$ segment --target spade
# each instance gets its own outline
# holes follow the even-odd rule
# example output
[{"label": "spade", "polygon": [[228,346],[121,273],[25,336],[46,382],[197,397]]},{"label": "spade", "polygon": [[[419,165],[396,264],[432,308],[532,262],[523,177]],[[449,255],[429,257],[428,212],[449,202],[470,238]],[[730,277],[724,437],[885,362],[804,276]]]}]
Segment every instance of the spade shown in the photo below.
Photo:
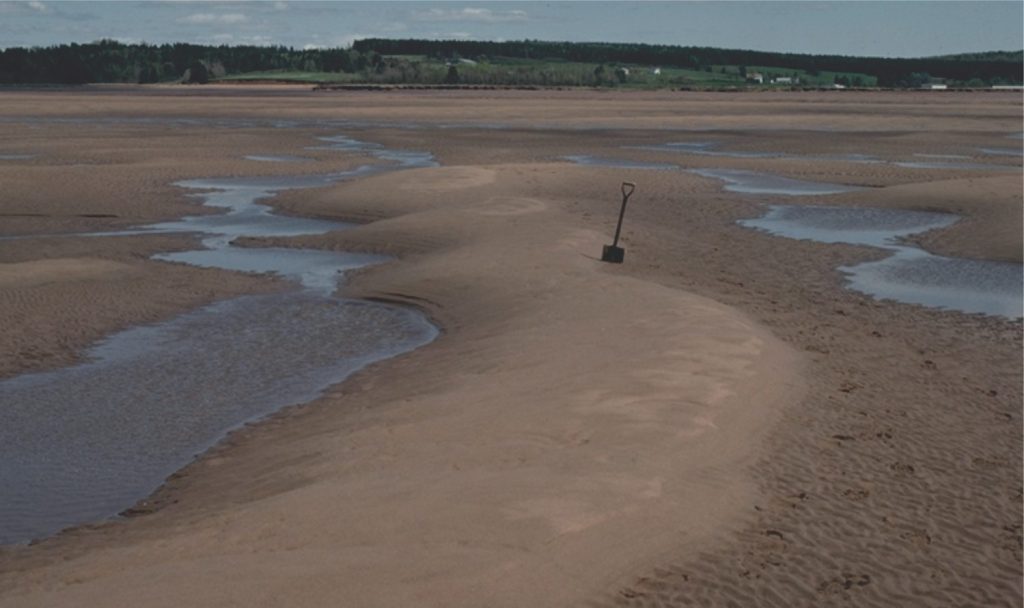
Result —
[{"label": "spade", "polygon": [[635,184],[631,182],[623,182],[621,188],[623,199],[613,242],[611,245],[604,245],[601,260],[610,263],[622,263],[624,259],[624,249],[617,246],[628,199],[635,189]]}]

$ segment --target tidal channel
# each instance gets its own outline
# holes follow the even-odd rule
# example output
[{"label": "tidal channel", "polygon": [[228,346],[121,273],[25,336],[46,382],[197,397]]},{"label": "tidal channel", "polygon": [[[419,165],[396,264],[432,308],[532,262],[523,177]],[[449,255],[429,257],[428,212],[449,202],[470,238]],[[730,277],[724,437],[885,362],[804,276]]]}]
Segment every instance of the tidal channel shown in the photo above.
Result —
[{"label": "tidal channel", "polygon": [[49,536],[69,526],[112,518],[156,490],[166,478],[239,427],[286,407],[314,400],[327,389],[368,364],[409,351],[432,341],[438,332],[425,316],[411,309],[337,297],[335,293],[345,271],[386,260],[381,256],[298,249],[232,247],[231,240],[243,236],[285,236],[320,234],[349,227],[337,222],[277,215],[261,202],[283,190],[316,187],[381,172],[438,165],[429,153],[397,151],[341,136],[322,138],[322,147],[363,154],[385,162],[328,175],[190,180],[176,185],[195,191],[204,204],[224,210],[223,214],[195,216],[121,232],[91,235],[113,238],[121,234],[184,232],[200,235],[204,249],[156,255],[155,259],[233,270],[276,273],[294,281],[297,289],[281,294],[245,296],[219,302],[157,324],[132,328],[113,335],[89,349],[82,364],[0,380],[0,543],[18,543]]}]

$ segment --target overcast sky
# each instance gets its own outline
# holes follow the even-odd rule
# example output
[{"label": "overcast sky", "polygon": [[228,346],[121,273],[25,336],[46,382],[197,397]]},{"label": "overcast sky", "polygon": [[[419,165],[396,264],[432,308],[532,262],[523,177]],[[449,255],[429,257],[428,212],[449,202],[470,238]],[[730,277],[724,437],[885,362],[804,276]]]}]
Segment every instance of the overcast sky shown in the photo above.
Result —
[{"label": "overcast sky", "polygon": [[1024,47],[1024,4],[1021,0],[950,2],[935,1],[727,2],[327,2],[284,0],[262,2],[202,0],[153,0],[137,2],[73,2],[44,0],[0,1],[0,47],[49,45],[70,42],[88,42],[104,38],[133,42],[163,43],[179,41],[206,44],[278,44],[296,47],[345,46],[362,37],[503,40],[523,39],[654,43],[827,54],[913,57],[990,50],[1018,50]]}]

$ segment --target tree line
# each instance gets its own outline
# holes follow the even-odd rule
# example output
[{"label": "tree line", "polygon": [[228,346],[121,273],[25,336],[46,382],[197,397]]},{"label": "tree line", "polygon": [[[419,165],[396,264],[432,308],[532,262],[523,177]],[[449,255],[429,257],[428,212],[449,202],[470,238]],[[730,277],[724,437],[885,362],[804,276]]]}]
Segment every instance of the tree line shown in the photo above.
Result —
[{"label": "tree line", "polygon": [[571,66],[575,63],[677,67],[710,71],[711,66],[772,66],[783,70],[828,71],[867,74],[876,77],[879,86],[916,86],[935,77],[970,85],[1022,84],[1022,52],[1007,52],[915,59],[815,55],[645,44],[548,42],[527,40],[510,42],[366,39],[356,41],[351,49],[298,49],[282,46],[215,46],[180,43],[156,45],[123,43],[107,40],[84,44],[68,44],[46,47],[10,48],[0,51],[0,84],[78,84],[98,82],[148,83],[178,80],[201,82],[228,75],[267,71],[338,72],[356,74],[353,80],[365,82],[423,83],[459,81],[458,73],[433,70],[424,62],[394,56],[426,56],[439,61],[525,59],[566,62],[565,69],[517,67],[499,71],[458,68],[463,72],[462,80],[499,84],[595,84],[601,77]]},{"label": "tree line", "polygon": [[418,55],[460,57],[500,57],[557,60],[594,63],[615,63],[696,69],[717,65],[754,65],[803,70],[812,74],[822,71],[859,73],[875,76],[880,87],[913,86],[915,78],[922,74],[965,83],[972,81],[987,84],[1021,84],[1024,70],[1024,52],[999,52],[959,56],[912,59],[783,53],[701,47],[628,43],[589,43],[551,42],[531,40],[503,42],[454,40],[383,39],[372,38],[355,41],[353,49],[362,52],[372,51],[385,55]]},{"label": "tree line", "polygon": [[298,50],[282,46],[212,46],[181,43],[156,45],[142,44],[126,44],[108,39],[93,43],[60,45],[42,48],[10,48],[0,51],[0,84],[31,84],[48,83],[77,84],[101,82],[126,83],[150,83],[183,79],[199,82],[228,74],[273,70],[352,72],[367,68],[370,57],[356,51],[337,49]]}]

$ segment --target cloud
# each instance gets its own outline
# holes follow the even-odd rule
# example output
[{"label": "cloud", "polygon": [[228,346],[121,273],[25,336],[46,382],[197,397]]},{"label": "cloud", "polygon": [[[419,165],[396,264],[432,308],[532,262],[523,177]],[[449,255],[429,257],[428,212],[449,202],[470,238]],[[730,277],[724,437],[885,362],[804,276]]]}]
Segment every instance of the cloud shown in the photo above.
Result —
[{"label": "cloud", "polygon": [[197,42],[206,44],[223,45],[241,45],[264,46],[275,43],[274,39],[265,35],[256,34],[250,35],[226,33],[217,33],[212,35],[197,38]]},{"label": "cloud", "polygon": [[[0,0],[0,15],[11,15],[16,19],[28,17],[45,18],[49,24],[57,23],[58,20],[76,22],[88,21],[98,19],[97,15],[89,10],[89,3],[81,2],[46,3],[40,0],[16,0]],[[19,31],[24,29],[24,23],[16,24],[5,22],[6,30]]]},{"label": "cloud", "polygon": [[276,0],[272,5],[275,10],[281,11],[288,10],[289,6],[288,2],[283,0]]},{"label": "cloud", "polygon": [[332,47],[351,48],[354,42],[358,40],[376,38],[388,38],[387,34],[377,31],[371,33],[359,32],[355,32],[333,36],[324,47]]},{"label": "cloud", "polygon": [[271,36],[258,34],[253,34],[251,35],[247,35],[236,37],[237,43],[246,45],[261,46],[269,45],[275,43],[275,39]]},{"label": "cloud", "polygon": [[346,48],[350,48],[356,40],[379,37],[371,34],[355,33],[345,35],[335,38],[335,44],[340,47]]},{"label": "cloud", "polygon": [[420,21],[445,21],[491,23],[496,23],[528,20],[528,16],[525,11],[519,10],[496,11],[485,8],[466,7],[461,9],[447,9],[433,8],[428,10],[413,13],[413,19]]},{"label": "cloud", "polygon": [[248,21],[248,17],[240,13],[224,13],[220,14],[208,13],[196,13],[178,19],[177,21],[181,23],[196,24],[225,24],[229,25],[234,24],[244,23]]},{"label": "cloud", "polygon": [[396,21],[391,22],[378,25],[378,31],[387,34],[391,34],[405,32],[408,30],[408,26],[404,22]]}]

